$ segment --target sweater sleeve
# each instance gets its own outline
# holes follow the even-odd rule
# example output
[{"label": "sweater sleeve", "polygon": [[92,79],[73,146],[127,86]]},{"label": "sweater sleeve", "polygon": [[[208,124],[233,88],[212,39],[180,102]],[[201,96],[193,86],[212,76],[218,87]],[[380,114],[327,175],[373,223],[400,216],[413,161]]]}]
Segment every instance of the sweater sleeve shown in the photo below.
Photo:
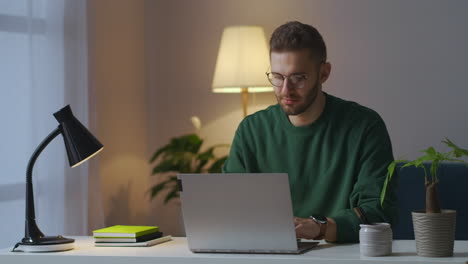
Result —
[{"label": "sweater sleeve", "polygon": [[236,132],[233,140],[228,158],[225,162],[223,168],[223,173],[243,173],[247,172],[246,170],[245,159],[247,158],[245,154],[245,146],[246,142],[244,142],[240,134],[241,127],[239,127]]},{"label": "sweater sleeve", "polygon": [[366,128],[361,140],[360,149],[358,153],[357,178],[349,199],[350,208],[339,211],[336,215],[331,216],[335,221],[337,225],[337,242],[357,242],[359,239],[359,226],[360,222],[356,214],[354,213],[353,208],[360,207],[364,213],[369,222],[373,223],[378,222],[388,222],[393,226],[396,222],[398,215],[396,190],[397,174],[392,178],[392,182],[389,184],[383,206],[380,203],[380,195],[386,175],[388,166],[393,160],[392,148],[389,136],[383,120],[380,117]]}]

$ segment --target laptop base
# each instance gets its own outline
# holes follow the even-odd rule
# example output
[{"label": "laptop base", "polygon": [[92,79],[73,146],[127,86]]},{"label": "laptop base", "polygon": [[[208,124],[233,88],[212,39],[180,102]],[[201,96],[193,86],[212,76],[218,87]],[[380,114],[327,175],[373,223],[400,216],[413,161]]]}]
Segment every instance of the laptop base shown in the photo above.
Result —
[{"label": "laptop base", "polygon": [[194,253],[222,253],[245,254],[301,254],[315,247],[320,243],[318,242],[298,242],[298,249],[296,250],[240,250],[218,249],[192,249],[190,250]]}]

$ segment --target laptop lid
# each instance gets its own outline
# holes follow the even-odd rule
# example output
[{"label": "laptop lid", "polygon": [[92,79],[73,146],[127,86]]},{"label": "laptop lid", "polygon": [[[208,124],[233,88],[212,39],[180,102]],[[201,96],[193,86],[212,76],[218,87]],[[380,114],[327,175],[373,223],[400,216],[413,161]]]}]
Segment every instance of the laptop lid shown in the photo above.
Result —
[{"label": "laptop lid", "polygon": [[194,252],[252,252],[291,253],[298,250],[293,220],[293,214],[291,202],[288,175],[283,173],[267,173],[255,174],[249,173],[243,174],[234,173],[230,174],[179,174],[178,177],[181,190],[180,194],[181,198],[184,223],[189,247]]}]

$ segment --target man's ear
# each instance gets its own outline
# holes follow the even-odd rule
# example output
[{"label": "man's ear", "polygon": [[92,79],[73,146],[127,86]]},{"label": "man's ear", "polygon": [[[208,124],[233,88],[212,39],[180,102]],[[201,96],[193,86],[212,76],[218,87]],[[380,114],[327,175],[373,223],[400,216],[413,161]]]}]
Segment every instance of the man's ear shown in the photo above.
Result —
[{"label": "man's ear", "polygon": [[320,84],[322,84],[329,78],[331,71],[331,64],[329,62],[325,62],[321,64],[320,69]]}]

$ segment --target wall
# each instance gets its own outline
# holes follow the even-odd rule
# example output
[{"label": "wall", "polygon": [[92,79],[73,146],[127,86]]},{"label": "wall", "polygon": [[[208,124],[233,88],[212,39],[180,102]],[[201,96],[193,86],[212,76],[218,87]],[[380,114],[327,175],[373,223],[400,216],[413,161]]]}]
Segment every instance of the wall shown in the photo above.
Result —
[{"label": "wall", "polygon": [[[149,200],[147,195],[149,171],[147,150],[148,126],[148,117],[145,79],[144,28],[144,0],[100,0],[98,1],[88,1],[90,21],[90,47],[91,85],[95,92],[97,136],[104,145],[104,150],[99,156],[100,165],[97,172],[101,189],[100,197],[96,197],[96,202],[103,201],[102,210],[93,210],[93,214],[102,214],[104,221],[103,225],[125,224],[142,225],[149,224],[148,219]],[[90,225],[92,229],[100,226]]]},{"label": "wall", "polygon": [[[468,32],[465,28],[468,23],[468,2],[460,0],[446,1],[425,0],[403,1],[362,0],[358,1],[334,0],[325,1],[283,0],[245,0],[229,1],[207,0],[191,1],[174,0],[170,1],[145,1],[147,78],[149,113],[149,147],[151,151],[166,143],[170,137],[193,131],[189,118],[193,115],[198,115],[204,125],[202,132],[208,143],[230,143],[242,115],[240,95],[214,94],[210,91],[220,37],[224,26],[239,24],[254,24],[263,26],[268,37],[277,26],[287,21],[297,20],[316,26],[323,35],[328,46],[330,61],[333,67],[331,77],[323,87],[326,92],[366,105],[379,112],[386,122],[393,143],[395,156],[411,158],[430,145],[440,146],[439,141],[446,137],[463,146],[468,146],[468,126],[465,121],[468,111],[465,102],[468,97],[467,81],[468,71]],[[178,213],[178,205],[164,206],[157,200],[152,205],[154,209],[154,221],[175,230],[180,223],[172,224]],[[257,94],[248,111],[253,112],[276,102],[272,94]]]}]

